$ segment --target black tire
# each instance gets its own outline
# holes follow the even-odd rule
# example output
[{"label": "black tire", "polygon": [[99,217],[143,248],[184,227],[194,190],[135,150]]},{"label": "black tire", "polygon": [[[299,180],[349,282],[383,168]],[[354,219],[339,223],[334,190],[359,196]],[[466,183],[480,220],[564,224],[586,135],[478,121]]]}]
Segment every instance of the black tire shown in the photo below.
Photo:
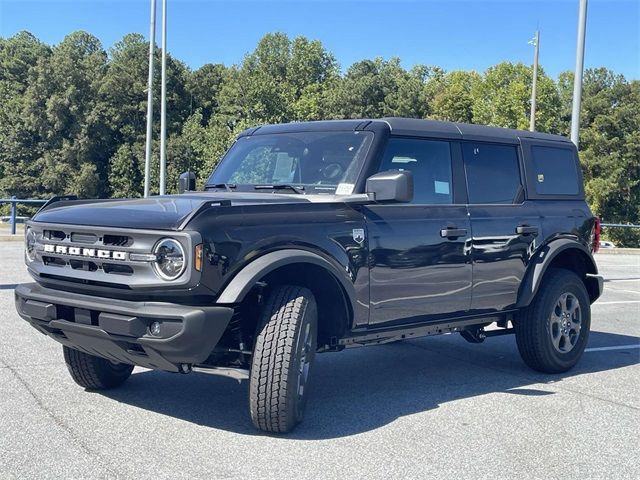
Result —
[{"label": "black tire", "polygon": [[580,360],[588,341],[590,326],[590,300],[583,282],[577,274],[569,270],[553,268],[545,274],[536,296],[530,305],[521,311],[517,317],[514,325],[518,349],[523,360],[532,369],[546,373],[561,373],[569,370]]},{"label": "black tire", "polygon": [[311,291],[305,288],[296,286],[277,286],[272,289],[266,300],[258,327],[252,361],[249,390],[250,416],[255,427],[266,432],[277,433],[289,432],[302,420],[308,396],[309,376],[317,348],[317,308],[315,299]]},{"label": "black tire", "polygon": [[131,365],[120,363],[113,363],[108,360],[81,352],[63,345],[64,358],[68,369],[74,381],[79,385],[85,388],[93,390],[100,390],[113,388],[120,385],[129,378],[134,367]]}]

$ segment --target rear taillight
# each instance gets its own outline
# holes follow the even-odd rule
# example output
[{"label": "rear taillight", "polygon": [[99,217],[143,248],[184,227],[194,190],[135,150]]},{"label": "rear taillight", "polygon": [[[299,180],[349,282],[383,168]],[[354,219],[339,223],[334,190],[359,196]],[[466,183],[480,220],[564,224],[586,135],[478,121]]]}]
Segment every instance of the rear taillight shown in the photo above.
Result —
[{"label": "rear taillight", "polygon": [[595,220],[593,234],[593,242],[592,249],[593,253],[597,253],[598,252],[600,247],[601,233],[601,222],[600,218],[596,216],[594,219]]}]

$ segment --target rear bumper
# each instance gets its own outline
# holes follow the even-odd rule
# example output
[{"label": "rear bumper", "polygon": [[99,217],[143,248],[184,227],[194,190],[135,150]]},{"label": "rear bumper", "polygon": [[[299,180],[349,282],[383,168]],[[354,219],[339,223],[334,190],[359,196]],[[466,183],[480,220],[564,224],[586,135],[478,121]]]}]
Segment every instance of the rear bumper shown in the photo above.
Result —
[{"label": "rear bumper", "polygon": [[[15,290],[15,304],[19,315],[38,330],[66,346],[114,361],[151,368],[177,372],[181,364],[198,364],[205,361],[221,338],[233,314],[233,308],[218,306],[189,306],[157,302],[137,302],[90,296],[45,288],[35,283],[18,285]],[[156,336],[150,333],[149,326],[154,322],[160,323],[160,333]]]}]

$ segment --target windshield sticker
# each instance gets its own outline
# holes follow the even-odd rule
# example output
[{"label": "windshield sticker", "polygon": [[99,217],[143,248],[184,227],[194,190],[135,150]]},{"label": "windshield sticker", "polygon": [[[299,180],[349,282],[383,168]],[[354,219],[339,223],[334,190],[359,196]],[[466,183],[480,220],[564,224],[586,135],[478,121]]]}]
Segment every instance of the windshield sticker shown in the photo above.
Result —
[{"label": "windshield sticker", "polygon": [[337,187],[335,193],[337,195],[349,195],[353,193],[353,190],[355,185],[354,184],[346,183],[339,183]]},{"label": "windshield sticker", "polygon": [[295,171],[294,158],[289,156],[287,153],[279,152],[277,156],[275,168],[273,175],[273,182],[278,183],[287,183],[292,181]]}]

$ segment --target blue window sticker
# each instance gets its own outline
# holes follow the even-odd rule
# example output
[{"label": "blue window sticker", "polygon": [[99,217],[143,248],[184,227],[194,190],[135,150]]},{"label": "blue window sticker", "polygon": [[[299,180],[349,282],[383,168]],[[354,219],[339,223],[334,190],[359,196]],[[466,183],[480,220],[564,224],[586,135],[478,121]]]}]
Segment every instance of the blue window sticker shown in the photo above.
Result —
[{"label": "blue window sticker", "polygon": [[436,194],[440,194],[449,195],[450,191],[449,182],[437,181],[438,180],[434,181],[434,189]]}]

